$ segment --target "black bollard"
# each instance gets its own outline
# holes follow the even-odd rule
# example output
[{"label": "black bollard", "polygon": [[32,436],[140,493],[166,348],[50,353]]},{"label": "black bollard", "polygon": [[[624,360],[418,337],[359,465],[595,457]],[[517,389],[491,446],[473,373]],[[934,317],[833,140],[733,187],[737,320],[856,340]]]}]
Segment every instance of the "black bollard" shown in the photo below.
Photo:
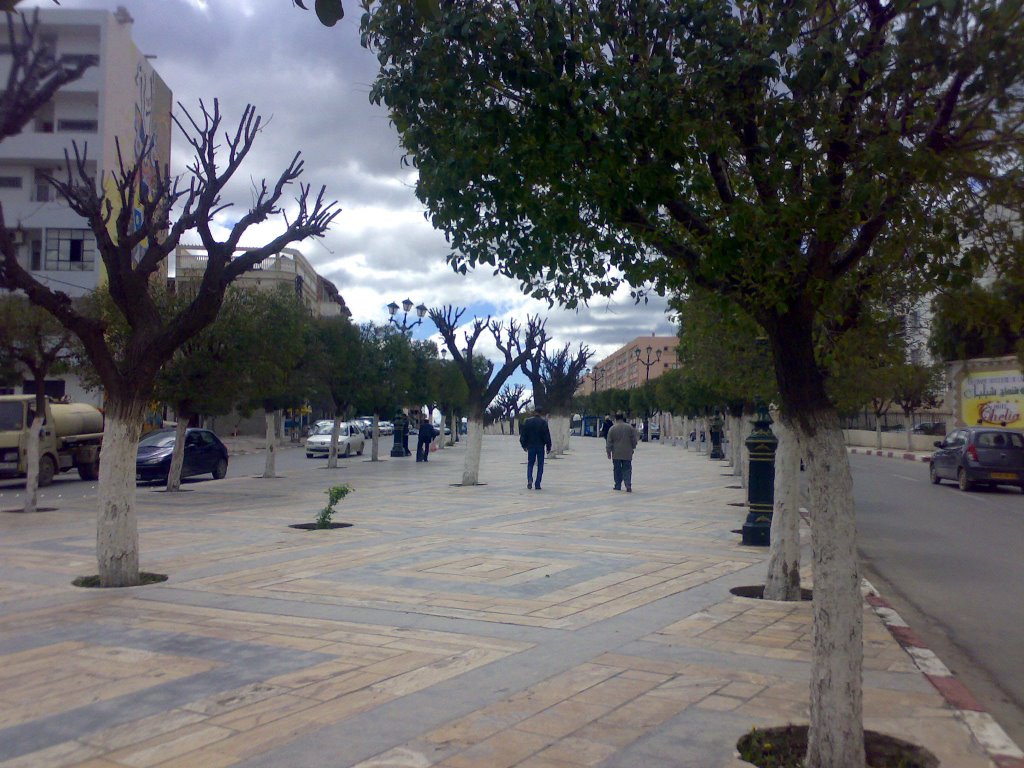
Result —
[{"label": "black bollard", "polygon": [[754,546],[768,546],[770,542],[770,532],[774,501],[774,465],[778,439],[771,431],[770,427],[772,420],[765,405],[759,402],[753,430],[745,442],[749,452],[748,497],[748,516],[742,528],[742,544]]}]

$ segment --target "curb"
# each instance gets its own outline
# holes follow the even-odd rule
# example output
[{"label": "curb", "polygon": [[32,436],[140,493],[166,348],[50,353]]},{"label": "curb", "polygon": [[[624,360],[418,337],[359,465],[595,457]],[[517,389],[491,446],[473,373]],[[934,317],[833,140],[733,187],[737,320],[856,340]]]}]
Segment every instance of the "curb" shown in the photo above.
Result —
[{"label": "curb", "polygon": [[879,456],[890,458],[899,458],[912,461],[930,462],[930,456],[922,456],[916,453],[882,449],[870,449],[858,447],[847,447],[848,453]]},{"label": "curb", "polygon": [[923,642],[868,580],[861,580],[865,590],[865,599],[893,637],[908,654],[921,672],[939,693],[998,768],[1024,768],[1024,753],[989,714],[985,712],[973,695]]}]

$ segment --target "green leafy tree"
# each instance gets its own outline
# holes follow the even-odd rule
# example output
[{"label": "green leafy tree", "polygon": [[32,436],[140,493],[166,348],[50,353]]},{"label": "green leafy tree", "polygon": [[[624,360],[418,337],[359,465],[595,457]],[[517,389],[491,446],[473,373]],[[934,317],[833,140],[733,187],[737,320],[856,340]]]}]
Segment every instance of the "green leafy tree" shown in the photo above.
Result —
[{"label": "green leafy tree", "polygon": [[987,286],[976,282],[940,293],[932,303],[933,314],[929,345],[933,354],[944,361],[961,360],[979,357],[997,357],[1016,354],[1024,367],[1024,257],[1019,256]]},{"label": "green leafy tree", "polygon": [[264,478],[276,477],[277,422],[281,409],[300,406],[311,389],[310,368],[316,369],[317,361],[311,362],[307,353],[315,338],[315,329],[309,312],[290,287],[281,285],[271,290],[247,290],[249,304],[246,327],[238,339],[239,348],[246,350],[237,389],[242,413],[260,410],[264,413],[266,436]]},{"label": "green leafy tree", "polygon": [[484,264],[521,281],[525,291],[573,306],[626,280],[639,292],[651,280],[659,291],[701,286],[737,302],[766,331],[785,420],[792,419],[808,462],[816,595],[808,764],[812,768],[863,768],[862,623],[850,473],[837,417],[815,349],[815,328],[823,319],[837,331],[857,325],[864,302],[884,291],[887,274],[914,272],[920,285],[964,274],[963,266],[996,239],[963,240],[963,233],[999,229],[1012,239],[1011,225],[984,213],[1020,188],[1024,22],[1016,2],[884,4],[872,1],[712,4],[695,0],[560,3],[547,0],[468,0],[434,15],[401,0],[380,0],[363,16],[363,35],[382,65],[371,98],[386,105],[419,172],[417,190],[435,225],[451,239],[457,269]]},{"label": "green leafy tree", "polygon": [[328,458],[328,468],[337,468],[337,452],[340,421],[351,409],[359,395],[359,391],[362,386],[362,371],[364,359],[364,352],[359,328],[353,325],[346,316],[314,318],[312,346],[317,351],[312,355],[310,375],[311,397],[321,402],[326,408],[335,422]]},{"label": "green leafy tree", "polygon": [[[364,362],[361,368],[362,382],[355,400],[356,408],[372,414],[378,424],[382,417],[392,418],[401,408],[409,403],[409,393],[413,386],[415,363],[412,347],[407,336],[388,324],[382,325],[368,323],[361,326],[360,333]],[[379,461],[379,431],[375,426],[371,455],[373,461]]]}]

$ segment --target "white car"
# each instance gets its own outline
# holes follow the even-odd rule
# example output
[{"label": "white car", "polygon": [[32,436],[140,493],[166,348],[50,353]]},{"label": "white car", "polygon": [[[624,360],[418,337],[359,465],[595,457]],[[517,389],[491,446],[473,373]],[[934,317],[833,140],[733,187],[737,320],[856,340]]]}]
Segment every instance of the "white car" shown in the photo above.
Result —
[{"label": "white car", "polygon": [[[329,456],[333,426],[333,422],[319,422],[305,442],[306,458],[324,457]],[[352,454],[362,455],[364,448],[364,438],[361,429],[349,422],[342,422],[339,426],[339,433],[337,451],[339,456],[346,457]]]},{"label": "white car", "polygon": [[393,435],[394,429],[394,424],[390,421],[380,421],[378,425],[380,435],[388,436]]}]

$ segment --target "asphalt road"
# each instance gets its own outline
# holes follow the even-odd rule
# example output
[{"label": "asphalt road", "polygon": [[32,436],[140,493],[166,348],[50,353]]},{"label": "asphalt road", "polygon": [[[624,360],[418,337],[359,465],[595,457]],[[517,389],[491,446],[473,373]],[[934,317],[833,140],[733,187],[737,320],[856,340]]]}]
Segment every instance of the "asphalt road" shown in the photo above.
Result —
[{"label": "asphalt road", "polygon": [[873,582],[923,640],[950,667],[1018,744],[1024,744],[1024,493],[1012,487],[962,493],[952,483],[930,484],[927,463],[851,454],[857,510],[859,546],[866,577]]}]

